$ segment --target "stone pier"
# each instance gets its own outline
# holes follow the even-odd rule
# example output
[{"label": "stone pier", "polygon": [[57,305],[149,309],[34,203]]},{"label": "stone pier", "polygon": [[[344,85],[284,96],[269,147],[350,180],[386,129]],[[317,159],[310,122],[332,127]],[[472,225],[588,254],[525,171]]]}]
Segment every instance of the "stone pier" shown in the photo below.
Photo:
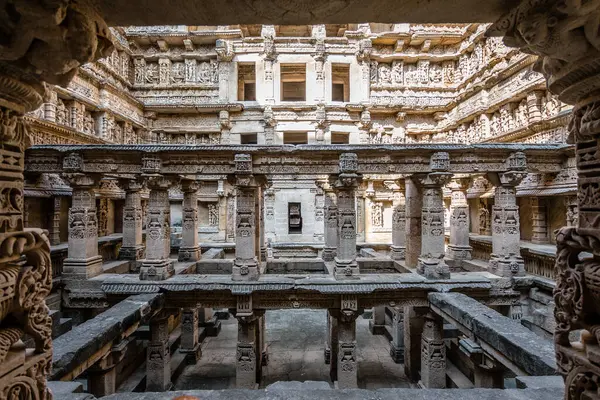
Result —
[{"label": "stone pier", "polygon": [[356,259],[356,238],[357,234],[356,227],[356,202],[355,191],[362,178],[356,172],[358,168],[358,156],[354,153],[343,153],[340,155],[339,168],[340,173],[334,182],[334,187],[336,191],[338,212],[338,240],[334,273],[336,279],[344,279],[351,278],[359,274],[358,265]]},{"label": "stone pier", "polygon": [[143,244],[143,220],[141,198],[140,190],[144,187],[141,183],[135,180],[131,180],[127,179],[120,182],[121,186],[125,191],[125,204],[123,210],[123,244],[120,250],[119,255],[120,259],[136,261],[143,259],[145,254],[145,248]]},{"label": "stone pier", "polygon": [[417,269],[418,273],[430,279],[446,279],[450,278],[450,270],[444,259],[445,253],[444,220],[443,193],[443,186],[448,182],[451,177],[451,173],[441,172],[433,172],[419,177],[423,190],[422,217],[422,237],[421,255]]},{"label": "stone pier", "polygon": [[467,200],[467,192],[470,182],[470,178],[457,178],[452,181],[449,186],[451,190],[450,221],[450,236],[447,254],[447,258],[453,261],[452,267],[460,269],[461,260],[470,260],[472,248],[469,244],[469,231],[470,227],[469,218],[469,208]]},{"label": "stone pier", "polygon": [[237,307],[235,315],[238,320],[238,340],[236,354],[236,388],[241,389],[256,389],[260,383],[262,371],[262,361],[261,319],[262,315],[256,314],[252,308],[252,300],[251,296],[238,296]]},{"label": "stone pier", "polygon": [[404,329],[404,309],[397,307],[390,307],[389,309],[392,313],[391,333],[390,350],[390,355],[395,363],[404,363]]},{"label": "stone pier", "polygon": [[420,383],[424,388],[431,389],[440,389],[446,387],[446,348],[443,337],[443,320],[438,316],[432,313],[428,313],[425,317],[422,334],[421,353],[421,379]]},{"label": "stone pier", "polygon": [[198,222],[198,202],[197,193],[200,185],[197,181],[189,179],[182,179],[181,183],[183,195],[182,226],[182,242],[178,256],[179,261],[198,261],[201,256],[201,250],[199,245],[198,234],[199,223]]},{"label": "stone pier", "polygon": [[421,252],[422,242],[421,235],[422,231],[421,213],[423,205],[422,193],[422,189],[417,178],[413,176],[405,180],[406,200],[405,210],[406,224],[406,245],[405,262],[407,267],[412,268],[417,268]]},{"label": "stone pier", "polygon": [[64,274],[72,279],[87,279],[92,278],[102,273],[102,258],[98,253],[98,229],[95,194],[93,189],[97,187],[99,179],[88,174],[73,173],[65,176],[68,180],[73,190],[71,207],[69,211],[68,223],[69,228],[68,247],[68,257],[64,262]]},{"label": "stone pier", "polygon": [[170,204],[168,196],[168,190],[171,185],[171,181],[165,177],[159,176],[153,176],[148,178],[148,186],[150,190],[148,205],[146,229],[146,257],[142,262],[140,273],[140,280],[163,280],[168,278],[174,274],[173,262],[170,258]]},{"label": "stone pier", "polygon": [[520,225],[519,208],[516,201],[516,186],[525,178],[526,174],[523,170],[526,165],[525,155],[521,153],[514,153],[507,161],[508,166],[513,168],[507,172],[494,174],[488,174],[490,180],[495,186],[495,196],[492,217],[492,252],[489,264],[490,272],[503,277],[519,276],[524,275],[524,262],[520,254]]},{"label": "stone pier", "polygon": [[151,337],[147,347],[146,376],[146,392],[161,392],[168,391],[172,388],[171,377],[171,360],[169,344],[169,313],[162,312],[150,321],[150,333]]},{"label": "stone pier", "polygon": [[333,261],[336,254],[338,242],[338,210],[337,208],[335,194],[330,185],[326,184],[328,188],[324,188],[324,239],[325,243],[321,258],[325,261]]},{"label": "stone pier", "polygon": [[399,181],[395,184],[398,186],[394,189],[393,202],[392,227],[392,244],[390,248],[390,257],[394,260],[401,260],[405,259],[406,253],[406,238],[407,234],[406,225],[406,208],[405,185],[405,181]]},{"label": "stone pier", "polygon": [[340,389],[353,389],[358,388],[358,364],[356,350],[356,320],[359,315],[357,305],[357,298],[354,296],[342,296],[341,307],[337,320],[338,325],[337,362],[337,375],[336,386]]},{"label": "stone pier", "polygon": [[186,308],[182,310],[181,327],[181,343],[179,351],[182,353],[186,354],[186,359],[189,364],[194,364],[201,358],[201,350],[199,340],[199,309],[195,307],[193,308]]}]

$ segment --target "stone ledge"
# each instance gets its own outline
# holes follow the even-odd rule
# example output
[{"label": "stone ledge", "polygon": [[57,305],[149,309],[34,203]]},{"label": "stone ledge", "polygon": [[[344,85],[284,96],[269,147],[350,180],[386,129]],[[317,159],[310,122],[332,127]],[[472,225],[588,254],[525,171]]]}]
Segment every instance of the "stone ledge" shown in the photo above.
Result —
[{"label": "stone ledge", "polygon": [[390,400],[563,400],[563,390],[553,388],[546,389],[511,389],[507,390],[483,389],[454,389],[450,390],[444,389],[390,389],[368,390],[357,389],[349,390],[319,390],[315,389],[293,390],[239,390],[189,391],[177,391],[166,393],[121,393],[103,397],[107,400],[170,400],[183,395],[194,396],[202,400],[224,400],[228,399],[247,400],[313,400],[317,399],[338,400],[362,400],[367,399]]},{"label": "stone ledge", "polygon": [[530,375],[540,376],[557,374],[554,353],[554,345],[549,341],[541,338],[533,332],[521,325],[518,321],[505,317],[499,313],[474,299],[460,293],[432,293],[427,296],[434,311],[449,317],[460,326],[456,326],[462,331],[468,331],[478,338],[526,373]]},{"label": "stone ledge", "polygon": [[[68,376],[82,365],[88,363],[89,359],[97,356],[96,360],[103,356],[96,354],[113,341],[122,337],[123,333],[127,331],[136,324],[149,318],[163,306],[163,294],[144,294],[129,297],[92,319],[85,322],[58,338],[54,340],[54,346],[52,372],[48,379],[59,380],[67,378],[74,378],[86,369],[81,370],[73,376]],[[109,346],[106,351],[110,350]]]}]

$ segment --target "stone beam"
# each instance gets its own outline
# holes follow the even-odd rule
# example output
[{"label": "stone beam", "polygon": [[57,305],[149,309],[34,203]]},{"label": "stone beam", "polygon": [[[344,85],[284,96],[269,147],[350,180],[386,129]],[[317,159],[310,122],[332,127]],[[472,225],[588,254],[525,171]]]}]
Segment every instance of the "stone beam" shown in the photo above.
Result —
[{"label": "stone beam", "polygon": [[110,351],[114,341],[118,341],[132,334],[140,324],[148,320],[163,307],[164,299],[163,294],[141,294],[127,298],[94,318],[83,323],[58,338],[54,340],[54,351],[50,379],[67,381],[72,380],[94,364]]},{"label": "stone beam", "polygon": [[483,4],[467,0],[455,0],[450,8],[444,0],[433,0],[429,3],[425,4],[417,0],[409,0],[399,4],[395,0],[372,1],[353,1],[305,0],[293,2],[260,0],[227,3],[226,7],[218,0],[204,1],[201,8],[182,0],[162,0],[150,2],[138,0],[131,1],[121,0],[93,0],[110,25],[118,26],[135,25],[175,25],[174,30],[183,25],[219,25],[242,24],[264,24],[275,23],[283,25],[346,24],[350,21],[364,21],[388,23],[392,21],[405,21],[425,23],[446,23],[493,22],[508,8],[507,2],[500,0],[492,0]]},{"label": "stone beam", "polygon": [[517,374],[522,373],[539,376],[557,374],[554,356],[554,348],[551,342],[541,338],[515,320],[504,316],[476,300],[460,293],[433,293],[428,295],[431,308],[434,312],[452,323],[467,336],[475,337],[485,351],[494,352],[500,362]]},{"label": "stone beam", "polygon": [[262,175],[292,174],[299,175],[337,175],[341,173],[338,160],[343,153],[355,153],[358,159],[356,174],[414,174],[430,172],[430,159],[433,154],[443,152],[448,153],[451,161],[447,172],[455,174],[476,173],[500,173],[508,171],[507,159],[515,152],[525,153],[527,160],[526,172],[557,173],[562,169],[562,162],[574,152],[572,146],[559,144],[500,144],[456,145],[452,144],[442,145],[326,145],[269,146],[211,145],[71,145],[67,146],[41,145],[33,146],[27,150],[25,173],[62,173],[64,160],[74,159],[78,155],[81,159],[81,164],[77,166],[77,171],[89,174],[120,175],[136,175],[148,170],[148,162],[153,161],[152,173],[177,176],[183,173],[187,175],[199,174],[235,174],[235,154],[250,154],[253,174]]}]

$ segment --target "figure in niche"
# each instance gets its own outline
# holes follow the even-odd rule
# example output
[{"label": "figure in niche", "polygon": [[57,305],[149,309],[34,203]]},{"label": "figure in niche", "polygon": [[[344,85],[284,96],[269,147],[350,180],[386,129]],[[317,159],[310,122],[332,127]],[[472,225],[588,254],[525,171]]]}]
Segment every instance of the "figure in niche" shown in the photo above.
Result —
[{"label": "figure in niche", "polygon": [[484,202],[480,202],[479,215],[479,220],[480,234],[486,234],[489,230],[490,226],[489,225],[490,223],[489,218],[489,212],[485,203]]},{"label": "figure in niche", "polygon": [[208,218],[209,226],[218,226],[219,222],[218,208],[216,204],[209,204],[208,207]]},{"label": "figure in niche", "polygon": [[383,208],[382,204],[378,203],[373,203],[372,208],[372,222],[373,226],[378,227],[382,227],[383,225]]},{"label": "figure in niche", "polygon": [[155,64],[150,64],[147,66],[146,77],[146,82],[149,83],[156,83],[158,72],[158,66]]}]

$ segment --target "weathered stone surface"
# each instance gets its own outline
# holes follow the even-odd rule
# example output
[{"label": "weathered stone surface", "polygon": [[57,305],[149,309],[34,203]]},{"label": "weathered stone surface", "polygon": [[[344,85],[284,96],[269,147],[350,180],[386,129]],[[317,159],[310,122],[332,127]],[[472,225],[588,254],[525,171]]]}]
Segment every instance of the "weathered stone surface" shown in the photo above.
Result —
[{"label": "weathered stone surface", "polygon": [[552,389],[492,390],[472,389],[466,390],[455,389],[451,390],[416,389],[342,390],[295,390],[291,391],[243,390],[199,391],[193,391],[161,393],[137,393],[117,394],[105,397],[106,400],[169,400],[182,395],[194,396],[202,400],[222,400],[234,398],[241,400],[297,400],[320,399],[343,400],[363,400],[367,398],[375,398],[379,400],[453,400],[457,399],[466,400],[558,400],[562,399],[562,389],[550,388]]},{"label": "weathered stone surface", "polygon": [[99,350],[116,339],[120,339],[125,331],[135,325],[148,319],[156,312],[162,308],[164,300],[161,294],[143,294],[129,297],[96,317],[83,323],[54,341],[54,349],[51,379],[61,379],[70,374],[73,369],[84,363]]},{"label": "weathered stone surface", "polygon": [[551,375],[556,374],[556,363],[554,357],[554,349],[552,343],[539,337],[515,320],[506,317],[475,300],[459,293],[433,293],[428,296],[431,305],[435,312],[440,312],[452,318],[458,325],[459,329],[470,332],[481,341],[486,343],[520,368],[532,375]]},{"label": "weathered stone surface", "polygon": [[308,390],[329,390],[331,389],[330,385],[326,382],[314,381],[306,381],[302,382],[294,381],[281,381],[268,385],[264,391],[289,390],[301,391]]}]

